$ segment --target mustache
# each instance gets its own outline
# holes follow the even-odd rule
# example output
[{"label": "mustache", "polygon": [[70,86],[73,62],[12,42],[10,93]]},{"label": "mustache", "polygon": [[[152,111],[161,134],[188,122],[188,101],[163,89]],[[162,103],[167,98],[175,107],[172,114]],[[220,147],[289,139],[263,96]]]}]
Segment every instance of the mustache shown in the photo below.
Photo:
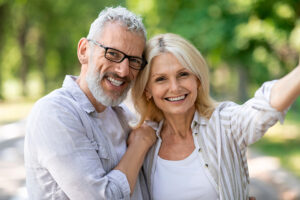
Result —
[{"label": "mustache", "polygon": [[115,78],[120,79],[125,82],[129,82],[127,83],[131,82],[131,80],[129,76],[121,77],[115,73],[113,72],[106,72],[103,74],[103,78],[110,77],[108,76]]}]

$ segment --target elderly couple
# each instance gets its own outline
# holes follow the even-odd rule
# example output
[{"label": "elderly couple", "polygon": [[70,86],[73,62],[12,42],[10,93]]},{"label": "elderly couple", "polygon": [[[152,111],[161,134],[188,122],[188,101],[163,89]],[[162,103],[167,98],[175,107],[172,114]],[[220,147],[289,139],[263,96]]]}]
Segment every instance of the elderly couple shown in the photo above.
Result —
[{"label": "elderly couple", "polygon": [[[28,119],[25,141],[25,162],[27,177],[27,187],[30,200],[55,199],[89,200],[98,199],[122,199],[189,200],[194,199],[217,200],[249,200],[249,179],[246,156],[247,147],[261,138],[267,130],[279,120],[282,121],[287,109],[300,94],[300,65],[282,79],[264,83],[252,99],[241,105],[230,102],[214,102],[209,93],[209,71],[204,59],[198,50],[186,40],[176,34],[163,34],[155,36],[146,43],[146,31],[139,17],[122,7],[104,9],[92,24],[87,38],[80,39],[77,53],[81,68],[80,76],[66,76],[62,88],[56,90],[39,100],[35,105]],[[134,105],[140,116],[139,125],[133,129],[128,125],[135,117],[122,103],[130,87]]]}]

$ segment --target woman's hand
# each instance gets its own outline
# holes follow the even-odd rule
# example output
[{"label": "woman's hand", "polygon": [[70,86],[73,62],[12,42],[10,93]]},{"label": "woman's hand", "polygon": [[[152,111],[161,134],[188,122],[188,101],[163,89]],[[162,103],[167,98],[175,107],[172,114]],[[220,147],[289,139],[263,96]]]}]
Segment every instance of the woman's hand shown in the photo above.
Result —
[{"label": "woman's hand", "polygon": [[151,127],[144,123],[143,125],[138,128],[135,129],[131,132],[127,141],[127,145],[130,146],[131,144],[136,142],[141,143],[145,145],[149,148],[155,143],[157,138],[155,132]]}]

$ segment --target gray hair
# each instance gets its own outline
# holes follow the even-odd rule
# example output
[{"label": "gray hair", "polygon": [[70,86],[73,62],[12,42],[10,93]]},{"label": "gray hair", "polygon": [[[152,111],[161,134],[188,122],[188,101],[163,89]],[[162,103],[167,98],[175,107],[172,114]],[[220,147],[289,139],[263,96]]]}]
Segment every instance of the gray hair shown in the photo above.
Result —
[{"label": "gray hair", "polygon": [[146,30],[142,22],[142,20],[140,16],[138,16],[125,8],[120,6],[114,8],[112,7],[107,7],[99,13],[99,14],[98,18],[94,20],[94,21],[91,25],[87,38],[91,39],[95,39],[96,35],[101,33],[102,30],[104,26],[107,22],[118,22],[129,30],[137,33],[144,37],[144,38],[146,42],[146,34],[147,36]]}]

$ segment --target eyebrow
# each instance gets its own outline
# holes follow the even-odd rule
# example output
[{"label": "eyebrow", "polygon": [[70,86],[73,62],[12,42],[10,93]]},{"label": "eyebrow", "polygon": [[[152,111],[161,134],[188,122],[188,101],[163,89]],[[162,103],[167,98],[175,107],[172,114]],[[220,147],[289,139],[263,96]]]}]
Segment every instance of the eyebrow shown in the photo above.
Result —
[{"label": "eyebrow", "polygon": [[[193,73],[191,71],[185,68],[184,68],[182,69],[181,69],[177,71],[176,70],[176,74],[181,72],[186,71],[190,73]],[[156,73],[151,76],[151,77],[158,76],[166,75],[166,73]]]}]

